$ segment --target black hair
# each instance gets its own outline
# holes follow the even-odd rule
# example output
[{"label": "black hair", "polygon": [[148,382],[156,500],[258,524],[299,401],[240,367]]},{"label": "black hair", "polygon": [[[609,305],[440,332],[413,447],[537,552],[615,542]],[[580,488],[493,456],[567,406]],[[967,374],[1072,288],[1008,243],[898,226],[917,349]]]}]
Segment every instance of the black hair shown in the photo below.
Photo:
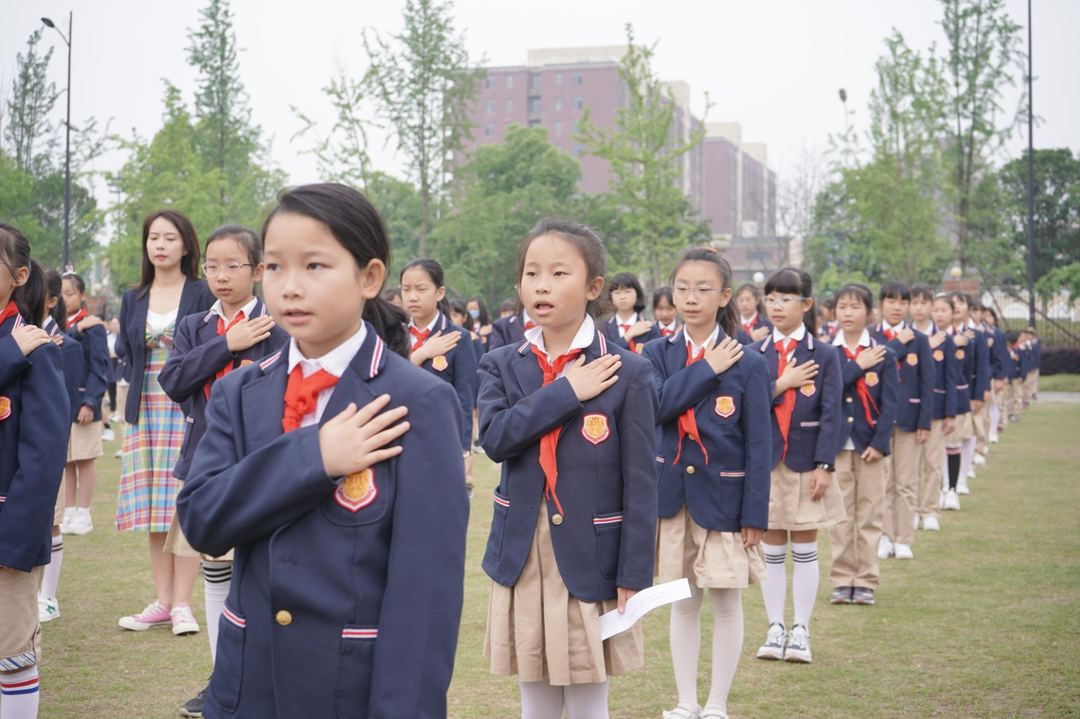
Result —
[{"label": "black hair", "polygon": [[671,286],[661,286],[653,292],[652,307],[654,311],[659,304],[661,300],[666,299],[669,305],[674,306],[672,288]]},{"label": "black hair", "polygon": [[195,280],[199,279],[200,255],[199,246],[196,232],[192,223],[185,215],[175,210],[166,209],[150,213],[145,218],[143,223],[141,251],[142,255],[142,272],[140,281],[135,287],[139,300],[148,293],[155,277],[155,268],[150,259],[147,244],[151,226],[156,219],[163,218],[175,226],[182,240],[186,254],[181,258],[180,265],[182,273]]},{"label": "black hair", "polygon": [[835,295],[827,297],[821,304],[823,308],[831,311],[835,310],[836,302]]},{"label": "black hair", "polygon": [[640,283],[637,277],[631,273],[627,272],[620,272],[609,282],[607,295],[610,303],[611,299],[611,292],[617,289],[624,288],[629,288],[634,290],[636,294],[636,298],[634,304],[634,311],[639,314],[646,308],[644,293]]},{"label": "black hair", "polygon": [[955,311],[955,304],[956,300],[962,300],[968,308],[969,315],[974,306],[972,298],[964,292],[954,290],[954,291],[947,293],[952,302]]},{"label": "black hair", "polygon": [[466,307],[469,302],[476,302],[479,310],[479,315],[477,321],[481,327],[491,324],[490,316],[486,304],[482,298],[478,296],[474,296],[466,299]]},{"label": "black hair", "polygon": [[1007,343],[1016,344],[1019,340],[1020,332],[1013,330],[1011,330],[1006,333],[1006,339]]},{"label": "black hair", "polygon": [[910,289],[910,298],[922,298],[931,301],[934,299],[934,294],[932,289],[927,284],[914,284]]},{"label": "black hair", "polygon": [[474,330],[474,324],[471,315],[468,313],[466,301],[459,299],[454,299],[449,302],[449,311],[461,315],[465,318],[461,324],[463,329],[470,331]]},{"label": "black hair", "polygon": [[732,294],[732,301],[737,300],[738,296],[745,291],[749,291],[753,296],[755,300],[755,311],[762,315],[766,314],[762,299],[762,295],[757,286],[752,283],[744,283]]},{"label": "black hair", "polygon": [[256,265],[262,262],[262,250],[260,240],[254,231],[244,226],[238,225],[224,225],[214,230],[206,240],[204,251],[208,251],[211,244],[217,240],[228,239],[233,239],[246,254],[250,263]]},{"label": "black hair", "polygon": [[[590,283],[594,278],[607,276],[606,253],[603,242],[592,228],[572,221],[548,218],[540,221],[523,240],[519,246],[517,260],[517,284],[519,288],[522,279],[527,252],[533,241],[545,235],[555,235],[575,247],[581,255],[586,265],[586,283]],[[595,319],[603,315],[605,311],[605,304],[603,300],[605,293],[601,292],[599,298],[587,302],[586,312]]]},{"label": "black hair", "polygon": [[401,298],[402,294],[401,295],[400,285],[397,285],[386,289],[383,293],[383,298],[388,301],[391,301],[395,297],[399,299]]},{"label": "black hair", "polygon": [[905,301],[910,302],[911,298],[911,292],[909,287],[906,283],[896,280],[890,280],[882,284],[879,294],[879,301],[883,301],[886,299],[899,299]]},{"label": "black hair", "polygon": [[[781,269],[771,275],[764,285],[764,293],[768,295],[774,293],[789,294],[813,300],[813,287],[811,275],[802,269],[788,266]],[[803,323],[812,338],[817,332],[817,312],[809,310],[803,313]]]},{"label": "black hair", "polygon": [[955,304],[953,298],[949,294],[943,293],[939,293],[934,296],[934,301],[941,300],[945,301],[949,305],[951,309],[955,310]]},{"label": "black hair", "polygon": [[499,309],[500,313],[509,311],[516,314],[518,310],[520,300],[513,298],[508,298],[501,303]]},{"label": "black hair", "polygon": [[[261,232],[262,244],[265,249],[267,227],[278,213],[289,213],[304,216],[320,222],[353,257],[359,267],[366,268],[372,260],[379,260],[389,268],[391,260],[391,249],[386,227],[379,213],[365,196],[353,188],[338,183],[319,183],[286,188],[279,196],[279,203],[266,219]],[[407,317],[402,309],[392,304],[378,295],[363,303],[363,319],[370,323],[392,351],[404,357],[409,357],[411,346],[406,328]]]},{"label": "black hair", "polygon": [[[426,258],[416,258],[403,267],[399,276],[400,282],[406,271],[413,268],[419,268],[424,271],[435,285],[436,289],[441,288],[445,288],[444,273],[442,265],[434,259]],[[437,310],[449,319],[450,303],[444,291],[444,296],[437,304]]]},{"label": "black hair", "polygon": [[45,270],[47,294],[46,303],[54,298],[57,300],[56,304],[48,313],[57,324],[58,328],[63,331],[67,330],[66,321],[67,316],[66,307],[62,295],[62,290],[63,276],[57,271],[52,268]]},{"label": "black hair", "polygon": [[[74,272],[67,272],[62,275],[62,280],[71,280],[80,295],[86,293],[86,287],[85,282],[81,276]],[[64,305],[65,316],[67,309],[62,298],[59,304]],[[80,308],[85,307],[85,303],[80,300]]]},{"label": "black hair", "polygon": [[996,312],[992,307],[984,306],[983,308],[983,312],[993,317],[995,327],[997,327],[999,323],[999,318]]},{"label": "black hair", "polygon": [[853,297],[861,302],[866,308],[868,315],[872,310],[874,306],[873,294],[869,287],[862,283],[856,283],[847,283],[837,290],[834,296],[837,301],[845,297]]},{"label": "black hair", "polygon": [[[679,261],[672,273],[672,285],[676,275],[683,264],[694,261],[710,263],[714,264],[721,281],[721,289],[729,289],[732,275],[731,267],[727,261],[714,249],[707,247],[699,247],[688,250]],[[729,337],[735,337],[738,329],[738,312],[734,305],[734,296],[732,296],[726,305],[718,309],[716,318],[717,322]]]},{"label": "black hair", "polygon": [[17,270],[23,267],[28,268],[28,278],[23,284],[12,289],[11,298],[25,321],[36,326],[42,325],[47,297],[46,280],[43,268],[30,256],[30,243],[20,230],[14,226],[6,223],[0,223],[0,257],[8,265],[7,269],[14,278]]}]

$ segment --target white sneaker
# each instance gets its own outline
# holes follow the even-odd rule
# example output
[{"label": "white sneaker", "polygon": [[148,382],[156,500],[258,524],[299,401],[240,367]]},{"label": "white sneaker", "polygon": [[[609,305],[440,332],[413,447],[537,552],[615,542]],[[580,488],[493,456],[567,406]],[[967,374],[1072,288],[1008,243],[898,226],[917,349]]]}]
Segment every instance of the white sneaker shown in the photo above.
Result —
[{"label": "white sneaker", "polygon": [[757,653],[757,658],[769,660],[783,660],[785,657],[785,650],[787,639],[787,635],[784,625],[779,622],[773,622],[770,625],[767,635],[766,641],[759,649]]},{"label": "white sneaker", "polygon": [[883,535],[879,542],[878,555],[879,559],[888,559],[894,555],[894,545],[890,538]]},{"label": "white sneaker", "polygon": [[114,430],[111,428],[104,428],[102,435],[102,440],[106,442],[111,442],[116,440],[116,436]]},{"label": "white sneaker", "polygon": [[689,709],[677,706],[675,709],[663,712],[663,719],[699,719],[701,715],[701,708]]},{"label": "white sneaker", "polygon": [[917,530],[919,529],[920,518],[917,514],[914,517],[914,529]]},{"label": "white sneaker", "polygon": [[114,412],[109,418],[110,423],[120,423],[121,419],[119,412]]},{"label": "white sneaker", "polygon": [[943,502],[943,509],[948,510],[960,510],[960,504],[957,492],[952,489],[945,494]]},{"label": "white sneaker", "polygon": [[[976,474],[973,465],[968,471],[966,479],[971,480],[975,480],[976,478]],[[962,477],[961,480],[963,479]]]},{"label": "white sneaker", "polygon": [[986,456],[981,454],[976,453],[974,457],[973,464],[976,466],[986,466]]},{"label": "white sneaker", "polygon": [[995,444],[999,443],[999,434],[995,432],[990,434],[988,440],[990,444]]},{"label": "white sneaker", "polygon": [[88,510],[79,509],[76,513],[69,524],[69,533],[76,536],[81,536],[89,533],[93,531],[93,524]]},{"label": "white sneaker", "polygon": [[804,663],[811,663],[812,659],[810,647],[810,639],[807,627],[801,624],[796,624],[792,629],[784,657],[785,661]]},{"label": "white sneaker", "polygon": [[928,517],[924,517],[922,521],[922,526],[925,531],[940,531],[940,524],[938,518],[933,516]]},{"label": "white sneaker", "polygon": [[969,495],[970,491],[967,480],[966,478],[959,478],[957,485],[956,493],[960,495]]},{"label": "white sneaker", "polygon": [[895,557],[899,560],[909,560],[914,558],[911,546],[906,544],[896,543],[895,546]]},{"label": "white sneaker", "polygon": [[39,597],[38,601],[39,613],[39,623],[45,623],[51,621],[60,617],[60,611],[58,605],[57,599],[52,597]]},{"label": "white sneaker", "polygon": [[76,512],[76,507],[68,507],[70,508],[65,508],[63,520],[59,526],[62,534],[71,534],[71,524]]},{"label": "white sneaker", "polygon": [[120,449],[115,452],[114,457],[117,458],[122,458],[123,454],[123,453],[122,449]]}]

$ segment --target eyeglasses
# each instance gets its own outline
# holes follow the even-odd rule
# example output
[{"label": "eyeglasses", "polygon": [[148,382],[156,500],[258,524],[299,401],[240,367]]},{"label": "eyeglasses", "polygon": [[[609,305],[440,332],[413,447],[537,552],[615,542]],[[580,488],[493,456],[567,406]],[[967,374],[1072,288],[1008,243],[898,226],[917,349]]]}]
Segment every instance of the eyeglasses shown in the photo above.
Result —
[{"label": "eyeglasses", "polygon": [[256,267],[256,263],[234,263],[228,265],[222,266],[207,264],[202,264],[202,269],[204,273],[208,278],[212,278],[221,274],[226,278],[234,276],[240,271],[242,267]]},{"label": "eyeglasses", "polygon": [[764,298],[763,302],[765,306],[771,308],[775,306],[781,309],[785,308],[790,302],[800,302],[810,298],[805,297],[791,298],[779,298],[770,295]]},{"label": "eyeglasses", "polygon": [[683,285],[673,287],[673,296],[681,298],[685,298],[691,295],[705,300],[712,292],[723,291],[719,288],[711,288],[706,286],[690,287]]}]

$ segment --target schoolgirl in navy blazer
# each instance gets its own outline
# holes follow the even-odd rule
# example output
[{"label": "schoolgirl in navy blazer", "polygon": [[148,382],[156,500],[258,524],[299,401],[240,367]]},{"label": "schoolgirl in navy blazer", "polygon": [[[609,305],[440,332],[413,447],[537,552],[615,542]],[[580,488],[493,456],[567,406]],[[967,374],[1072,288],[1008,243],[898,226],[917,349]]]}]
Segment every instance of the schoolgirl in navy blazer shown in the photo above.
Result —
[{"label": "schoolgirl in navy blazer", "polygon": [[606,354],[617,354],[622,362],[617,382],[593,398],[581,403],[565,377],[543,386],[543,373],[529,343],[489,351],[480,362],[479,433],[481,446],[493,461],[502,463],[501,480],[494,493],[494,514],[482,567],[496,583],[508,587],[516,584],[531,549],[546,477],[540,463],[540,440],[554,428],[561,426],[556,454],[560,477],[558,496],[564,512],[556,525],[557,508],[553,500],[547,499],[552,543],[560,574],[571,595],[584,602],[594,603],[617,598],[617,587],[639,590],[652,586],[656,515],[655,434],[656,399],[650,365],[627,349],[610,344],[603,333],[595,330],[592,343],[582,351],[586,364]]},{"label": "schoolgirl in navy blazer", "polygon": [[[125,409],[125,421],[130,424],[138,424],[146,357],[145,349],[146,324],[150,290],[147,286],[140,291],[134,288],[125,291],[121,299],[120,322],[120,331],[115,347],[115,352],[126,368],[125,378],[130,384]],[[207,312],[216,299],[205,281],[186,277],[177,313],[177,323],[189,314]]]},{"label": "schoolgirl in navy blazer", "polygon": [[[610,344],[630,350],[630,343],[620,335],[619,316],[615,315],[599,324],[606,338]],[[651,341],[662,337],[662,333],[654,322],[648,331],[638,336],[633,339],[639,355],[644,345]],[[631,325],[642,319],[639,314],[636,313]]]},{"label": "schoolgirl in navy blazer", "polygon": [[[841,379],[839,359],[833,347],[808,333],[795,346],[794,355],[795,364],[800,366],[814,361],[818,366],[817,375],[795,393],[796,399],[791,417],[787,453],[783,461],[792,471],[801,472],[812,472],[818,464],[835,465],[841,420]],[[771,334],[755,346],[766,360],[768,377],[778,376],[779,354]],[[780,463],[784,448],[784,443],[777,418],[773,412],[772,423],[772,451],[770,468],[774,468]],[[784,402],[784,393],[773,398],[772,404],[778,406]]]},{"label": "schoolgirl in navy blazer", "polygon": [[[896,416],[898,396],[898,377],[895,352],[886,346],[883,361],[864,371],[854,359],[849,359],[841,346],[836,343],[835,348],[840,361],[843,386],[842,420],[837,451],[838,455],[850,437],[858,454],[863,454],[867,447],[873,447],[887,457],[891,452],[891,439]],[[870,408],[873,424],[869,422],[857,388],[859,379],[865,379],[869,395],[874,404]],[[866,329],[868,348],[876,348],[880,344]],[[840,331],[837,342],[843,342],[843,335]]]},{"label": "schoolgirl in navy blazer", "polygon": [[525,340],[524,333],[528,321],[527,316],[523,312],[498,319],[492,325],[492,332],[488,339],[487,348],[488,352],[500,347],[508,345],[518,346]]},{"label": "schoolgirl in navy blazer", "polygon": [[[246,717],[444,717],[462,604],[468,504],[462,462],[447,463],[444,458],[457,455],[457,404],[452,389],[389,350],[371,324],[364,322],[367,335],[335,387],[319,424],[283,433],[284,396],[288,377],[288,346],[261,362],[234,370],[216,383],[206,411],[206,431],[176,505],[181,526],[193,548],[215,557],[235,546],[234,576],[220,626],[217,658],[206,710],[211,717],[233,716],[242,694]],[[390,444],[404,448],[400,454],[370,467],[369,504],[351,510],[342,479],[325,474],[319,442],[319,428],[353,403],[361,408],[385,393],[392,397],[385,410],[407,405],[410,430]],[[440,588],[440,601],[431,601],[432,586]]]},{"label": "schoolgirl in navy blazer", "polygon": [[457,402],[460,413],[460,441],[462,450],[472,450],[472,440],[473,408],[475,404],[478,359],[471,340],[471,332],[450,322],[442,311],[437,311],[435,322],[430,331],[434,334],[440,332],[444,335],[454,332],[461,332],[461,340],[451,349],[439,356],[425,360],[420,366],[425,370],[451,384],[457,396]]},{"label": "schoolgirl in navy blazer", "polygon": [[914,337],[909,343],[905,344],[897,336],[890,340],[884,335],[885,327],[880,322],[874,329],[874,337],[878,343],[883,343],[894,352],[897,358],[898,377],[899,381],[895,424],[903,431],[912,432],[921,429],[929,431],[933,412],[933,399],[936,376],[932,369],[933,356],[927,336],[913,327]]},{"label": "schoolgirl in navy blazer", "polygon": [[989,364],[989,354],[984,333],[978,331],[965,323],[958,328],[950,326],[949,331],[950,335],[962,334],[968,330],[973,330],[974,338],[968,338],[967,345],[956,347],[955,356],[960,362],[959,381],[957,389],[967,395],[967,405],[958,399],[958,413],[972,412],[971,402],[977,400],[982,401],[989,388],[990,373]]},{"label": "schoolgirl in navy blazer", "polygon": [[753,342],[751,334],[754,330],[764,327],[773,330],[773,323],[760,311],[756,311],[750,322],[744,324],[741,315],[738,319],[739,325],[736,334],[736,340],[741,344],[747,345]]},{"label": "schoolgirl in navy blazer", "polygon": [[[774,452],[770,420],[772,384],[763,355],[748,351],[738,362],[718,376],[705,360],[687,365],[686,328],[669,338],[647,344],[642,354],[652,363],[659,406],[657,416],[660,438],[656,459],[659,477],[658,517],[671,518],[685,505],[692,519],[704,529],[725,532],[740,532],[744,526],[767,529],[770,486]],[[686,437],[680,446],[678,417],[693,406],[701,442],[708,450],[707,462],[699,443]],[[727,337],[722,327],[718,327],[717,345]]]},{"label": "schoolgirl in navy blazer", "polygon": [[[171,400],[186,407],[186,428],[179,456],[173,475],[178,479],[186,479],[197,447],[205,431],[205,413],[208,400],[207,388],[215,382],[216,373],[230,365],[233,370],[260,360],[279,350],[288,343],[289,335],[276,324],[270,330],[270,337],[247,349],[234,353],[229,350],[227,336],[217,334],[216,313],[209,311],[204,314],[194,314],[183,318],[178,324],[174,339],[174,348],[158,376],[159,384]],[[267,314],[266,304],[257,296],[250,317],[261,317]]]},{"label": "schoolgirl in navy blazer", "polygon": [[[932,413],[932,419],[943,419],[947,417],[955,417],[958,413],[958,405],[957,380],[960,366],[955,353],[956,348],[952,336],[946,333],[944,342],[937,348],[930,350],[934,368],[934,397]],[[931,321],[930,335],[935,334],[940,330],[937,324]]]},{"label": "schoolgirl in navy blazer", "polygon": [[84,331],[80,331],[75,323],[68,331],[68,335],[78,342],[82,350],[81,375],[76,399],[73,403],[73,411],[76,417],[80,408],[86,406],[93,409],[93,422],[102,421],[102,399],[107,389],[110,362],[105,328],[101,325],[90,326]]},{"label": "schoolgirl in navy blazer", "polygon": [[82,397],[81,386],[84,369],[84,358],[82,345],[58,325],[54,318],[50,315],[42,325],[52,338],[62,337],[60,347],[61,368],[63,376],[63,384],[67,398],[67,405],[70,409],[71,415],[68,422],[75,423],[77,419]]}]

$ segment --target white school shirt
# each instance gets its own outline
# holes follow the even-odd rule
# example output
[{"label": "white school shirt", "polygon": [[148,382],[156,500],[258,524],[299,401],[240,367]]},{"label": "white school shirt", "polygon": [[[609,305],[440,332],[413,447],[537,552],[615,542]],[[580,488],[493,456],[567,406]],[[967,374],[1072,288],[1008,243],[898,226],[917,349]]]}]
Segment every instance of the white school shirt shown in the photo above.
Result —
[{"label": "white school shirt", "polygon": [[[595,323],[592,317],[587,314],[575,335],[567,352],[577,349],[585,349],[592,344],[595,333]],[[554,365],[554,360],[544,346],[543,333],[543,328],[538,325],[524,333],[527,340],[541,350],[546,356],[549,364]],[[556,375],[556,379],[563,377],[569,367],[574,362],[570,362]]]},{"label": "white school shirt", "polygon": [[625,323],[616,313],[615,320],[616,326],[618,329],[620,339],[625,336],[626,330],[621,326],[624,324],[631,326],[641,320],[639,315],[636,311]]},{"label": "white school shirt", "polygon": [[[236,315],[232,317],[228,317],[224,314],[222,301],[219,298],[212,306],[209,311],[210,314],[214,314],[223,319],[226,325],[234,319]],[[245,320],[252,320],[252,313],[257,303],[257,298],[253,295],[251,300],[241,308],[238,312],[243,312]]]},{"label": "white school shirt", "polygon": [[898,333],[906,328],[906,322],[903,320],[898,324],[894,326],[889,324],[886,320],[882,319],[880,325],[882,334],[883,333],[889,330],[892,330]]},{"label": "white school shirt", "polygon": [[[794,339],[798,345],[806,335],[806,329],[804,324],[800,323],[796,329],[789,335],[785,335],[779,330],[773,327],[773,343],[779,350],[780,344],[789,340]],[[795,351],[794,346],[786,358],[786,362],[790,363],[793,357]]]},{"label": "white school shirt", "polygon": [[[324,370],[338,378],[341,377],[366,339],[366,326],[362,321],[358,332],[322,357],[311,359],[305,357],[299,348],[295,338],[290,338],[287,370],[290,375],[296,366],[300,366],[303,377],[306,378],[320,370]],[[319,422],[334,391],[334,386],[320,391],[317,400],[316,410],[303,416],[299,427],[307,427]]]},{"label": "white school shirt", "polygon": [[665,329],[673,334],[677,328],[678,324],[678,319],[672,321],[670,325],[664,325],[658,321],[657,324],[658,328],[660,329],[662,334]]},{"label": "white school shirt", "polygon": [[[856,346],[866,347],[870,347],[870,337],[868,329],[864,329]],[[838,329],[837,333],[832,344],[837,347],[844,347],[846,344],[844,339],[845,335],[843,329]],[[853,441],[849,434],[849,437],[841,451],[852,450],[856,450]]]},{"label": "white school shirt", "polygon": [[[434,318],[429,325],[424,328],[424,330],[420,330],[414,322],[412,318],[410,318],[408,326],[411,328],[415,328],[422,332],[431,332],[434,328],[440,317],[440,312],[437,310]],[[409,332],[410,338],[412,343],[411,350],[415,350],[419,346],[419,340]]]},{"label": "white school shirt", "polygon": [[714,341],[718,337],[719,331],[719,326],[717,323],[712,332],[706,340],[703,345],[699,346],[694,343],[689,334],[685,326],[682,330],[686,345],[690,347],[692,356],[695,356],[703,349],[708,346],[710,342]]}]

